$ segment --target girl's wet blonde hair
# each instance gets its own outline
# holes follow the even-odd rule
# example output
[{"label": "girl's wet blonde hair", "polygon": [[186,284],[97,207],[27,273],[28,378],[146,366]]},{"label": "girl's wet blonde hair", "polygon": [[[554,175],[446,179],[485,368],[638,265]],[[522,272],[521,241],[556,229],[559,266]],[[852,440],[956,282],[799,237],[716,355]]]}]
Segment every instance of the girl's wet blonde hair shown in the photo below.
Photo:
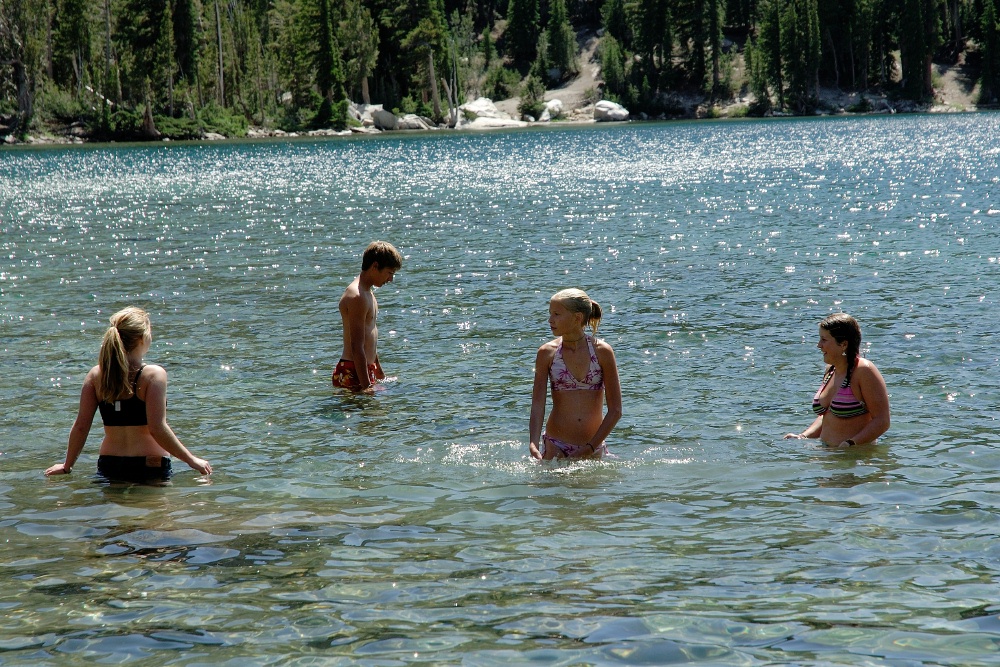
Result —
[{"label": "girl's wet blonde hair", "polygon": [[554,301],[559,303],[572,313],[581,313],[584,317],[584,327],[589,326],[596,337],[602,314],[602,310],[598,303],[590,299],[586,293],[579,289],[572,288],[560,291],[551,297],[550,301]]},{"label": "girl's wet blonde hair", "polygon": [[99,401],[113,401],[128,398],[134,393],[129,380],[129,370],[128,352],[151,336],[149,315],[145,310],[135,307],[128,307],[111,315],[110,326],[103,336],[98,362],[101,370],[95,390]]}]

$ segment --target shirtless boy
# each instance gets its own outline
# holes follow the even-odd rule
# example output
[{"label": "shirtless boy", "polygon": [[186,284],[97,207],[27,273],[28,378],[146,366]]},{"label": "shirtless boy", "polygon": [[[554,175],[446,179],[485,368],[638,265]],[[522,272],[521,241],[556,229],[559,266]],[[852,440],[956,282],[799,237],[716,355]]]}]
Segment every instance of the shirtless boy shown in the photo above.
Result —
[{"label": "shirtless boy", "polygon": [[[359,391],[374,392],[374,384],[385,377],[378,358],[377,347],[378,333],[376,324],[378,305],[372,289],[393,281],[394,276],[402,263],[402,255],[388,242],[376,241],[370,244],[363,253],[361,273],[346,289],[339,303],[344,331],[344,343],[342,356],[333,373],[332,382],[334,386]],[[359,374],[358,368],[367,369],[367,373]]]}]

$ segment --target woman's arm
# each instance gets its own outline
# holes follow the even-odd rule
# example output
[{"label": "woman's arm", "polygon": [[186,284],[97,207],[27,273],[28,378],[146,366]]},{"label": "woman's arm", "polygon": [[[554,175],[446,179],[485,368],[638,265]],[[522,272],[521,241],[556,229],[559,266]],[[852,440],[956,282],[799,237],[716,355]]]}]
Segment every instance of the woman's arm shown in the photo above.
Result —
[{"label": "woman's arm", "polygon": [[819,437],[822,429],[823,416],[821,415],[816,417],[812,423],[803,431],[797,434],[793,433],[789,433],[784,436],[784,439],[813,439]]},{"label": "woman's arm", "polygon": [[532,457],[536,459],[543,459],[544,451],[540,448],[546,403],[549,366],[551,365],[552,353],[546,350],[547,345],[542,345],[536,355],[534,377],[532,391],[532,399],[529,423],[529,450]]},{"label": "woman's arm", "polygon": [[44,475],[66,474],[70,473],[83,449],[89,434],[98,406],[98,402],[94,385],[98,369],[95,365],[86,376],[81,392],[78,413],[70,432],[66,456],[64,463],[54,465],[45,470]]},{"label": "woman's arm", "polygon": [[145,397],[147,421],[149,430],[157,444],[172,455],[188,464],[192,468],[203,474],[211,474],[212,468],[208,461],[195,456],[183,445],[166,422],[166,406],[167,372],[160,366],[147,365],[144,370],[148,375]]},{"label": "woman's arm", "polygon": [[[864,428],[852,437],[855,444],[867,444],[875,441],[889,429],[890,423],[890,404],[884,379],[874,364],[870,362],[857,368],[852,380],[860,395],[859,398],[865,403],[871,418]],[[844,445],[850,445],[846,441],[839,444]]]},{"label": "woman's arm", "polygon": [[597,357],[603,373],[605,388],[605,398],[607,410],[599,427],[588,443],[594,449],[604,442],[622,416],[622,403],[620,379],[617,367],[616,360],[612,347],[602,340],[597,346]]}]

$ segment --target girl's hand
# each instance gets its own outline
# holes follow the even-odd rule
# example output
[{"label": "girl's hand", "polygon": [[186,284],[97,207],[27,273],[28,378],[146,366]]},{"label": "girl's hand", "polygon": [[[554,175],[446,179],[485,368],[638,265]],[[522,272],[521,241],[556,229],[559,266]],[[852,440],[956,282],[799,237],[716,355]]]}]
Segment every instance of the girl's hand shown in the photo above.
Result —
[{"label": "girl's hand", "polygon": [[44,471],[44,475],[47,476],[63,474],[69,474],[72,470],[66,468],[65,463],[60,463],[50,467]]},{"label": "girl's hand", "polygon": [[543,458],[541,452],[540,452],[536,443],[532,442],[529,445],[530,454],[534,459],[540,460]]},{"label": "girl's hand", "polygon": [[805,436],[801,434],[789,433],[785,435],[783,439],[806,439],[806,436]]},{"label": "girl's hand", "polygon": [[208,461],[200,458],[195,457],[190,463],[189,465],[203,475],[210,475],[212,472],[212,467]]}]

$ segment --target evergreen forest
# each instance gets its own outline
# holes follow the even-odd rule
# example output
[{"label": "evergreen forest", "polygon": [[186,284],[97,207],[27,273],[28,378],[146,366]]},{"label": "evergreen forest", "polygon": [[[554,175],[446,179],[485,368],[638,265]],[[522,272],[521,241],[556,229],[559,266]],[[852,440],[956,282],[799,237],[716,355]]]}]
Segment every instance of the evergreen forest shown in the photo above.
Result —
[{"label": "evergreen forest", "polygon": [[293,131],[320,128],[344,129],[352,123],[348,102],[381,104],[398,113],[416,113],[440,123],[462,102],[482,95],[495,100],[518,97],[524,110],[537,104],[546,90],[572,78],[582,65],[578,56],[583,37],[598,35],[601,88],[592,94],[650,115],[670,114],[677,95],[698,95],[710,103],[740,95],[752,100],[747,113],[812,113],[821,86],[926,103],[934,97],[933,62],[964,62],[977,73],[980,105],[996,105],[1000,96],[1000,0],[0,0],[0,133],[21,136],[50,125],[73,126],[93,139],[198,138],[208,131],[243,137],[251,125]]}]

